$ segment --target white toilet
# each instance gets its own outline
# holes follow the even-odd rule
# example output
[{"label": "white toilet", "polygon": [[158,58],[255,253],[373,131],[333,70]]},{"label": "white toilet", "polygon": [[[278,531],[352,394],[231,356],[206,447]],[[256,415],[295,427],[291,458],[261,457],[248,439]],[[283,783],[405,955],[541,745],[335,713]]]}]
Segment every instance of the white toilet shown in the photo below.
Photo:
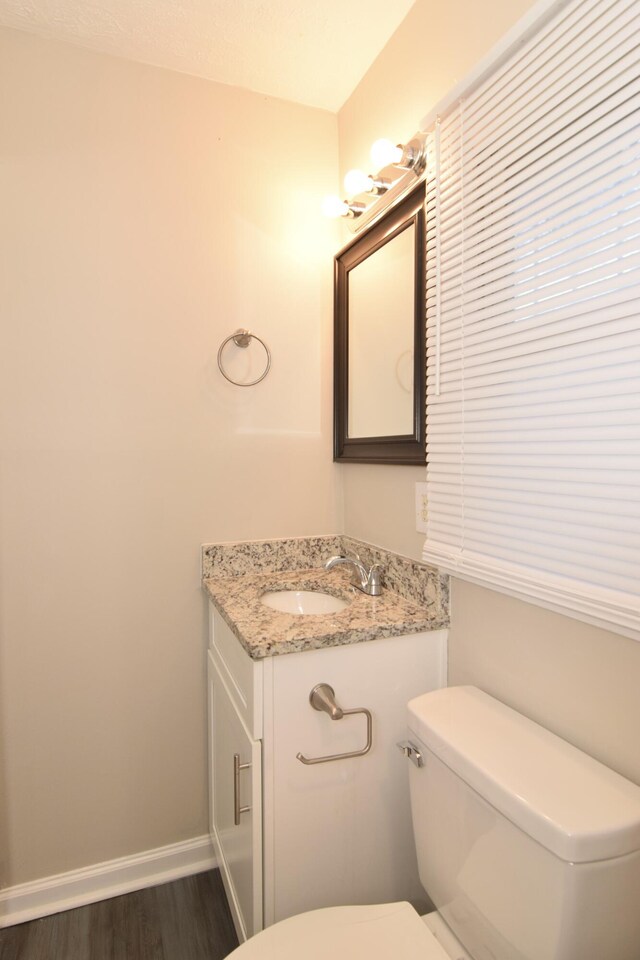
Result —
[{"label": "white toilet", "polygon": [[561,739],[474,687],[451,687],[426,694],[409,702],[408,758],[413,822],[421,882],[437,909],[422,918],[408,903],[336,907],[307,912],[280,922],[253,937],[230,955],[235,960],[324,960],[331,955],[346,960],[584,960],[640,960],[640,788]]}]

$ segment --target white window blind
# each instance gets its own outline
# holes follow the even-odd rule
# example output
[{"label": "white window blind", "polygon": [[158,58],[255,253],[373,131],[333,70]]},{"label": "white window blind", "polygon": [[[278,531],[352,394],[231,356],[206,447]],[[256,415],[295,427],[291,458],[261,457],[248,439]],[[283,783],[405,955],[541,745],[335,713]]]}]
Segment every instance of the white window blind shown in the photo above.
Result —
[{"label": "white window blind", "polygon": [[427,186],[427,476],[428,520],[424,559],[453,574],[486,584],[640,638],[640,0],[572,0],[442,117],[431,134],[431,162]]}]

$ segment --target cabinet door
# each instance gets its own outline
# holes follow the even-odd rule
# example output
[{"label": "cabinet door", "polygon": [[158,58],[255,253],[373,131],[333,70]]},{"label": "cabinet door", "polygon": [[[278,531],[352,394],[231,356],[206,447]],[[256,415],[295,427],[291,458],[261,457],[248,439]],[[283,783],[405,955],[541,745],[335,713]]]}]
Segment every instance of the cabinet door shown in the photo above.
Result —
[{"label": "cabinet door", "polygon": [[[244,940],[262,928],[262,842],[261,743],[251,738],[237,712],[210,652],[208,673],[209,681],[210,819],[211,831],[238,934]],[[237,806],[244,810],[239,816],[239,824]],[[237,772],[236,767],[238,763],[244,766]]]}]

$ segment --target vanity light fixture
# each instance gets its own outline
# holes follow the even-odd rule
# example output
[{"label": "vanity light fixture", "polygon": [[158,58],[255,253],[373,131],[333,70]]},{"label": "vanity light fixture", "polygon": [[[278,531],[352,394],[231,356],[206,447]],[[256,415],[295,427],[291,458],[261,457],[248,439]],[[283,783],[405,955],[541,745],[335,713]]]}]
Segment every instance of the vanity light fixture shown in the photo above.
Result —
[{"label": "vanity light fixture", "polygon": [[[376,140],[371,149],[371,161],[380,168],[376,174],[367,174],[360,170],[350,170],[345,177],[344,186],[349,199],[343,200],[336,195],[324,197],[323,213],[330,218],[346,218],[353,222],[352,229],[358,229],[360,225],[355,223],[364,213],[363,222],[368,222],[379,215],[387,204],[398,197],[422,175],[426,166],[426,134],[419,132],[405,144],[394,145],[390,140]],[[386,200],[381,199],[386,195]]]},{"label": "vanity light fixture", "polygon": [[375,141],[371,149],[371,160],[376,166],[383,167],[389,165],[400,167],[412,171],[418,176],[424,171],[426,160],[426,154],[425,147],[426,139],[425,135],[419,133],[405,144],[394,145],[391,141],[383,139]]},{"label": "vanity light fixture", "polygon": [[337,218],[341,217],[354,218],[359,216],[366,208],[366,204],[361,202],[341,200],[337,195],[328,195],[324,198],[322,207],[324,215],[330,218]]},{"label": "vanity light fixture", "polygon": [[370,152],[370,157],[371,161],[375,166],[380,168],[388,165],[401,163],[403,154],[403,147],[401,144],[395,145],[390,140],[382,138],[375,141],[372,146]]},{"label": "vanity light fixture", "polygon": [[380,177],[376,178],[358,169],[353,169],[346,174],[344,180],[344,186],[345,190],[350,197],[362,193],[370,193],[375,195],[379,195],[387,191],[392,184],[390,179]]}]

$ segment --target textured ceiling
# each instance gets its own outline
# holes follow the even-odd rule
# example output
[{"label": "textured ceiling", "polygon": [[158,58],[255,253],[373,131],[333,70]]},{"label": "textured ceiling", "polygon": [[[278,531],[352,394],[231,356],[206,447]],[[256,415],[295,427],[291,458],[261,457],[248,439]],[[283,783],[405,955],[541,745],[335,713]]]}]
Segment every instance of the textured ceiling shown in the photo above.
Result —
[{"label": "textured ceiling", "polygon": [[68,41],[97,50],[265,93],[337,112],[414,3],[410,0],[223,0],[0,0],[0,25],[19,28],[46,37]]}]

